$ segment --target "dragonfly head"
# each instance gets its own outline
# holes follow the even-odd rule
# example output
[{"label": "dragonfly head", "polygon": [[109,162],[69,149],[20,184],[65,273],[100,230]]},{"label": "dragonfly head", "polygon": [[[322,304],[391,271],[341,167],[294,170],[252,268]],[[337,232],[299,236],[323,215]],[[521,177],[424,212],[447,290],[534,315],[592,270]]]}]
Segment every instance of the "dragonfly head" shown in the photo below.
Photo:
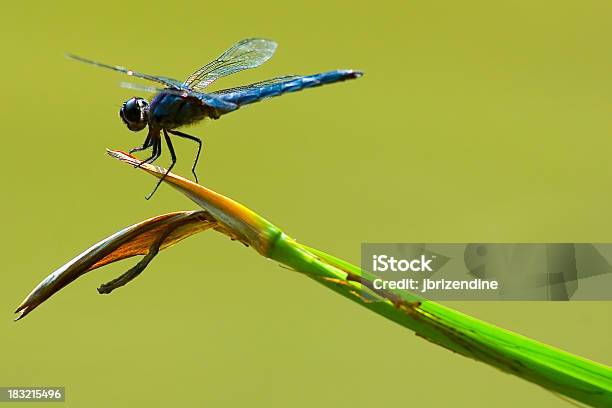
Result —
[{"label": "dragonfly head", "polygon": [[120,109],[120,117],[130,130],[135,132],[143,130],[147,126],[148,122],[149,104],[145,99],[138,97],[132,97],[123,104]]}]

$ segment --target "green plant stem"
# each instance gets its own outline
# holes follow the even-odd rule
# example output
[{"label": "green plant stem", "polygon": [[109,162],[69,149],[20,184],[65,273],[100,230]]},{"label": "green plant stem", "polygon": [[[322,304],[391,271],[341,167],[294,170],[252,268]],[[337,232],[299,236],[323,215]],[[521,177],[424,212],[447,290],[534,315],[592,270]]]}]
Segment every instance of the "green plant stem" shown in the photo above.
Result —
[{"label": "green plant stem", "polygon": [[[318,250],[302,245],[283,234],[270,249],[269,257],[307,275],[325,286],[375,312],[413,331],[418,335],[434,343],[465,356],[478,360],[537,384],[545,388],[584,403],[598,407],[612,407],[612,371],[609,367],[572,354],[484,322],[432,301],[428,301],[406,291],[370,291],[373,276],[364,272],[356,266]],[[363,296],[364,292],[371,292],[368,297]]]}]

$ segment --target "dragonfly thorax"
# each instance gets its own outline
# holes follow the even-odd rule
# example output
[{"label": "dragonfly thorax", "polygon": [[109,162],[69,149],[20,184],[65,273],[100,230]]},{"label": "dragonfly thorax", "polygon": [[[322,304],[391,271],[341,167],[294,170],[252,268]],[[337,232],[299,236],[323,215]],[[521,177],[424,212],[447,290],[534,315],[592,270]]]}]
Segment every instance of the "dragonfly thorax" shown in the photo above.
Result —
[{"label": "dragonfly thorax", "polygon": [[144,98],[136,97],[132,97],[121,106],[119,114],[122,120],[131,131],[141,131],[148,125],[149,104]]}]

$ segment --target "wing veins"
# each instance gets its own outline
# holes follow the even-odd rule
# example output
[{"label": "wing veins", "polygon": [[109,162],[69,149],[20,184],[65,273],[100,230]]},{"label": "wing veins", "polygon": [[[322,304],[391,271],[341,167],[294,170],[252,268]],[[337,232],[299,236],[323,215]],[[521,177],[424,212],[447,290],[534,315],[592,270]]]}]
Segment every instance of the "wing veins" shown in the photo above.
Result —
[{"label": "wing veins", "polygon": [[259,87],[292,81],[301,77],[302,76],[296,75],[285,75],[249,84],[241,86],[230,88],[220,90],[209,93],[211,95],[221,95],[236,92],[245,91]]},{"label": "wing veins", "polygon": [[66,54],[69,58],[92,65],[112,70],[123,73],[127,75],[155,82],[160,83],[168,87],[177,88],[183,88],[182,84],[177,80],[170,78],[161,76],[157,76],[143,73],[121,66],[115,65],[111,65],[91,60],[72,54]]},{"label": "wing veins", "polygon": [[240,41],[228,49],[217,58],[192,73],[183,84],[183,86],[202,92],[205,88],[217,79],[243,70],[257,67],[267,61],[273,54],[276,48],[276,44],[272,41],[258,38],[252,38]]}]

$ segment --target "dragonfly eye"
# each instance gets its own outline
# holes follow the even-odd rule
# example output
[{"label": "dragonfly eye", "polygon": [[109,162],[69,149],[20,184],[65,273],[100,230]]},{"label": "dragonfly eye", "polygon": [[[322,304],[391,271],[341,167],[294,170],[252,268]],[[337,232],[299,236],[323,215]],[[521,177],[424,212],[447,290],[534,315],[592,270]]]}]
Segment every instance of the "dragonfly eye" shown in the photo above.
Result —
[{"label": "dragonfly eye", "polygon": [[132,97],[121,106],[119,114],[122,120],[131,131],[139,131],[144,129],[148,122],[148,103],[145,99],[137,97]]}]

